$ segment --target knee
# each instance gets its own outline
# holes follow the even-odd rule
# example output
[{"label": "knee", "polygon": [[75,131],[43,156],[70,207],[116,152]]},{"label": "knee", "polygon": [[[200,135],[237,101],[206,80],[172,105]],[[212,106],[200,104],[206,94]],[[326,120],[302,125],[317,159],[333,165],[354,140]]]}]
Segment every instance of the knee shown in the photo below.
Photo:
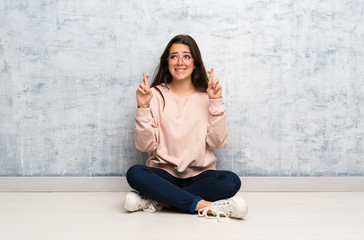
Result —
[{"label": "knee", "polygon": [[240,177],[236,174],[230,171],[219,171],[218,174],[217,179],[219,179],[219,183],[220,183],[217,187],[217,188],[220,193],[219,198],[214,200],[215,201],[216,200],[233,197],[239,191],[241,186],[241,182]]},{"label": "knee", "polygon": [[228,188],[231,194],[234,195],[240,190],[242,182],[241,184],[241,182],[240,177],[236,174],[232,172],[229,172],[226,177],[227,182],[229,187]]},{"label": "knee", "polygon": [[134,183],[139,181],[137,179],[143,175],[142,172],[144,168],[144,166],[142,165],[135,165],[131,167],[127,170],[126,177],[127,181],[131,187],[133,187]]},{"label": "knee", "polygon": [[240,178],[237,174],[233,173],[232,174],[231,178],[234,186],[234,189],[237,193],[240,189],[242,184]]}]

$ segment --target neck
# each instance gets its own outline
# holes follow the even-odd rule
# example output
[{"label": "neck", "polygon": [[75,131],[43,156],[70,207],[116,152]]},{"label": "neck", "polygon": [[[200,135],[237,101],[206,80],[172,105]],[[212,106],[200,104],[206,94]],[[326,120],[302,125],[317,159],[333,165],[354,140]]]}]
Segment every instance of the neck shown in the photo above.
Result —
[{"label": "neck", "polygon": [[193,94],[197,91],[196,90],[192,83],[191,79],[183,80],[173,80],[172,78],[172,82],[168,84],[168,85],[173,92],[174,93],[179,96],[188,96]]}]

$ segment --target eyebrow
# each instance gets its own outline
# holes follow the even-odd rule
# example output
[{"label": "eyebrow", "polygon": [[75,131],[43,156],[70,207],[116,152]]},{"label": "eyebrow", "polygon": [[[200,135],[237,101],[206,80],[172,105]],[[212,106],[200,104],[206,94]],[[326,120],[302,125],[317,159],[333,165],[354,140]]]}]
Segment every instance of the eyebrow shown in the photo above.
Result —
[{"label": "eyebrow", "polygon": [[[186,53],[191,54],[191,53],[187,51],[183,51],[182,53]],[[168,55],[174,54],[177,54],[179,52],[173,52]]]}]

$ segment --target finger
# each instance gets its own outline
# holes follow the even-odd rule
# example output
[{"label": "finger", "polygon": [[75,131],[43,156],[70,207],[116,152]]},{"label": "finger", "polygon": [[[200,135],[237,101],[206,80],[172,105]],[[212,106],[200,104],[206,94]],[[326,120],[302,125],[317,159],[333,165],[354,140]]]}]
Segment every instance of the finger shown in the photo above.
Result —
[{"label": "finger", "polygon": [[214,87],[214,94],[215,94],[221,91],[222,87],[221,89],[221,85],[217,85],[215,89]]},{"label": "finger", "polygon": [[138,93],[141,94],[145,95],[146,93],[142,87],[139,87],[137,90],[137,95]]},{"label": "finger", "polygon": [[139,88],[145,89],[143,88],[145,88],[145,84],[144,81],[139,84]]},{"label": "finger", "polygon": [[211,81],[209,77],[208,85],[208,89],[211,89],[213,85],[213,81],[212,80]]},{"label": "finger", "polygon": [[141,91],[140,92],[144,94],[146,94],[146,92],[144,86],[141,85],[139,88]]},{"label": "finger", "polygon": [[143,77],[143,82],[146,84],[148,84],[148,77],[146,73],[144,72],[142,73]]},{"label": "finger", "polygon": [[147,92],[149,93],[150,92],[150,88],[148,80],[149,76],[150,75],[148,75],[143,72],[143,81],[142,83],[144,84],[143,89]]},{"label": "finger", "polygon": [[208,90],[213,90],[214,82],[213,81],[209,81],[207,87]]},{"label": "finger", "polygon": [[214,71],[214,70],[212,67],[210,71],[208,71],[209,75],[209,82],[214,79],[214,73],[213,75]]},{"label": "finger", "polygon": [[149,93],[151,91],[148,85],[145,84],[144,81],[139,84],[139,89],[140,87],[143,91],[143,93]]},{"label": "finger", "polygon": [[213,88],[214,88],[218,85],[216,84],[219,84],[219,79],[217,78],[214,79],[214,84]]}]

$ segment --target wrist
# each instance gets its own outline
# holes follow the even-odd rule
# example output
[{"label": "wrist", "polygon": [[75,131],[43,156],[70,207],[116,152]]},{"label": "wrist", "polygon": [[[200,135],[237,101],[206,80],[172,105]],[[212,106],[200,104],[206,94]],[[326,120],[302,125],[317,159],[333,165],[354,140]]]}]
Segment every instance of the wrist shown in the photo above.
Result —
[{"label": "wrist", "polygon": [[209,99],[216,99],[214,100],[218,99],[222,99],[222,96],[218,97],[209,97]]},{"label": "wrist", "polygon": [[139,105],[136,107],[141,108],[149,108],[150,106],[150,104],[145,104],[143,105]]}]

